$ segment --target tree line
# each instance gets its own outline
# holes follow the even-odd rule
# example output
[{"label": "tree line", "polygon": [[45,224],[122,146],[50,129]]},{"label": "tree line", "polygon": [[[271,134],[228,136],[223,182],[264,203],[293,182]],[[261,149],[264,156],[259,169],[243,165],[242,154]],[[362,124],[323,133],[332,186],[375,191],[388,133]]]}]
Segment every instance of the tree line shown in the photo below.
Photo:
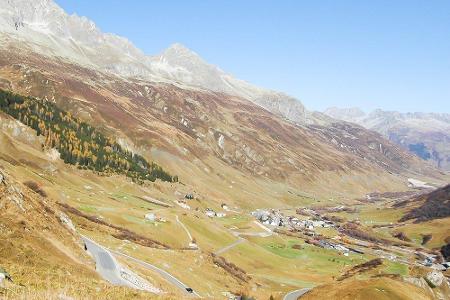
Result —
[{"label": "tree line", "polygon": [[170,182],[178,182],[178,176],[172,176],[160,166],[153,162],[149,162],[141,156],[121,147],[113,138],[105,136],[94,127],[73,116],[70,112],[64,111],[51,102],[31,97],[26,97],[6,91],[0,89],[0,110],[10,115],[36,131],[37,135],[44,137],[43,149],[55,148],[60,152],[60,157],[65,163],[75,165],[82,169],[89,169],[104,173],[124,174],[137,182],[148,180],[153,182],[157,179]]}]

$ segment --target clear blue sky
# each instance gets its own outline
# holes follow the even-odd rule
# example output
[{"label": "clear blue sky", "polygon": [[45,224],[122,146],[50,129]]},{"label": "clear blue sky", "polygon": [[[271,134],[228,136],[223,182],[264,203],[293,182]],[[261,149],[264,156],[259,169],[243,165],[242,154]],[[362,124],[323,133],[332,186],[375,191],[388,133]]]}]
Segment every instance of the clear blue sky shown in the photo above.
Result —
[{"label": "clear blue sky", "polygon": [[260,86],[285,92],[300,99],[309,109],[322,110],[330,106],[350,107],[357,106],[367,110],[375,108],[404,111],[429,111],[450,113],[450,1],[407,0],[371,1],[321,1],[207,0],[124,1],[120,0],[55,0],[68,12],[86,16],[94,21],[103,31],[125,36],[147,54],[157,54],[172,43],[179,42],[194,50],[209,62],[238,77]]}]

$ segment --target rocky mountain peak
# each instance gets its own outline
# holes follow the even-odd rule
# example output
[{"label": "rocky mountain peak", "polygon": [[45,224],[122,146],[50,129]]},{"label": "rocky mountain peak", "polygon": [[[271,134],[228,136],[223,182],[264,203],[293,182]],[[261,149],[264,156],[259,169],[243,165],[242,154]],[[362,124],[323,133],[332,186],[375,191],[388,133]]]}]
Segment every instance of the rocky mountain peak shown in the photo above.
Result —
[{"label": "rocky mountain peak", "polygon": [[189,73],[191,77],[189,81],[193,84],[204,87],[214,89],[209,86],[205,86],[205,82],[207,76],[211,79],[216,79],[222,75],[220,70],[213,65],[209,64],[204,60],[195,52],[179,43],[175,43],[165,50],[159,55],[152,57],[151,60],[153,64],[153,68],[161,68],[161,65],[156,65],[163,63],[166,69],[179,69],[178,73],[174,72],[164,75],[180,82],[186,81],[186,78],[181,78],[187,75],[181,73]]},{"label": "rocky mountain peak", "polygon": [[183,56],[192,57],[199,57],[199,55],[193,51],[182,44],[180,43],[174,43],[166,49],[164,50],[162,55],[168,56],[171,55]]},{"label": "rocky mountain peak", "polygon": [[0,18],[8,24],[10,29],[18,30],[21,28],[29,27],[37,30],[46,28],[51,24],[64,19],[67,15],[60,7],[50,0],[39,0],[35,1],[17,0],[1,0],[0,14]]},{"label": "rocky mountain peak", "polygon": [[257,87],[245,81],[237,79],[213,65],[206,62],[197,53],[178,43],[174,44],[160,54],[155,56],[146,55],[125,38],[113,34],[101,32],[92,21],[85,17],[80,17],[76,15],[69,15],[52,0],[27,1],[23,0],[0,0],[0,48],[13,44],[15,47],[27,49],[42,55],[63,58],[69,62],[95,69],[102,72],[109,72],[119,76],[138,78],[142,80],[175,83],[181,83],[186,86],[211,90],[245,98],[274,113],[297,123],[306,123],[305,110],[301,102],[294,98],[281,93]]}]

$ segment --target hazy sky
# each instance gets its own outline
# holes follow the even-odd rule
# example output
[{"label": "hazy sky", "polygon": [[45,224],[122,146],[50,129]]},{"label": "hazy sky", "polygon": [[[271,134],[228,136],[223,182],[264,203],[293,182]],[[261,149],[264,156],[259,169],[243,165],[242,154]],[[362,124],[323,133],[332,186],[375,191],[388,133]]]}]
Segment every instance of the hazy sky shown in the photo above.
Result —
[{"label": "hazy sky", "polygon": [[200,0],[129,1],[115,0],[55,0],[68,12],[86,16],[94,21],[103,31],[125,36],[147,54],[157,54],[172,43],[179,42],[195,51],[206,60],[239,78],[264,87],[282,91],[298,98],[310,109],[322,110],[330,106],[350,107],[357,106],[366,110],[381,108],[388,110],[450,112],[450,1],[401,0],[389,1],[326,1]]}]

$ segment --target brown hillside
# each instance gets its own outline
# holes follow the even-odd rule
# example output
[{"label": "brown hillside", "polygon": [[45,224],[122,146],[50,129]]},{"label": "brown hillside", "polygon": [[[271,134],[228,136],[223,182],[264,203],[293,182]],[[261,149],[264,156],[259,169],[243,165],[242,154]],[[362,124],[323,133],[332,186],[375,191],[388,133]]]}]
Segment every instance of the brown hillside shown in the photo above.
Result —
[{"label": "brown hillside", "polygon": [[[6,288],[0,288],[0,299],[60,299],[68,295],[84,299],[89,298],[110,299],[113,294],[116,299],[128,299],[132,296],[142,298],[145,294],[118,287],[112,287],[98,277],[95,272],[93,263],[83,250],[79,236],[61,221],[66,217],[58,208],[53,199],[41,196],[43,190],[40,186],[38,192],[16,181],[11,175],[0,168],[0,241],[0,265],[13,277],[13,283],[9,283]],[[27,182],[27,186],[38,187],[37,183]]]},{"label": "brown hillside", "polygon": [[441,218],[445,218],[450,216],[450,184],[446,186],[435,190],[431,192],[417,197],[412,199],[411,202],[415,203],[419,203],[418,206],[412,209],[400,219],[401,222],[413,219],[415,219],[415,222],[422,222],[435,219]]},{"label": "brown hillside", "polygon": [[[23,52],[11,50],[0,52],[0,75],[2,87],[24,95],[31,95],[54,101],[62,108],[69,110],[77,116],[120,139],[130,147],[161,164],[174,174],[180,174],[180,180],[210,188],[211,184],[204,184],[205,180],[213,181],[216,187],[229,180],[229,174],[284,183],[304,189],[325,191],[348,190],[357,193],[376,190],[390,190],[404,181],[395,174],[407,174],[411,172],[429,175],[437,174],[431,167],[383,138],[379,135],[356,125],[337,123],[327,127],[315,125],[295,125],[242,98],[201,90],[188,89],[173,85],[120,78],[33,54],[17,54]],[[352,186],[342,185],[341,179]]]},{"label": "brown hillside", "polygon": [[352,280],[320,286],[315,288],[300,298],[303,300],[323,299],[332,300],[365,300],[369,299],[374,300],[431,300],[433,298],[427,294],[425,290],[411,284],[388,278],[376,278],[378,279],[360,280]]}]

